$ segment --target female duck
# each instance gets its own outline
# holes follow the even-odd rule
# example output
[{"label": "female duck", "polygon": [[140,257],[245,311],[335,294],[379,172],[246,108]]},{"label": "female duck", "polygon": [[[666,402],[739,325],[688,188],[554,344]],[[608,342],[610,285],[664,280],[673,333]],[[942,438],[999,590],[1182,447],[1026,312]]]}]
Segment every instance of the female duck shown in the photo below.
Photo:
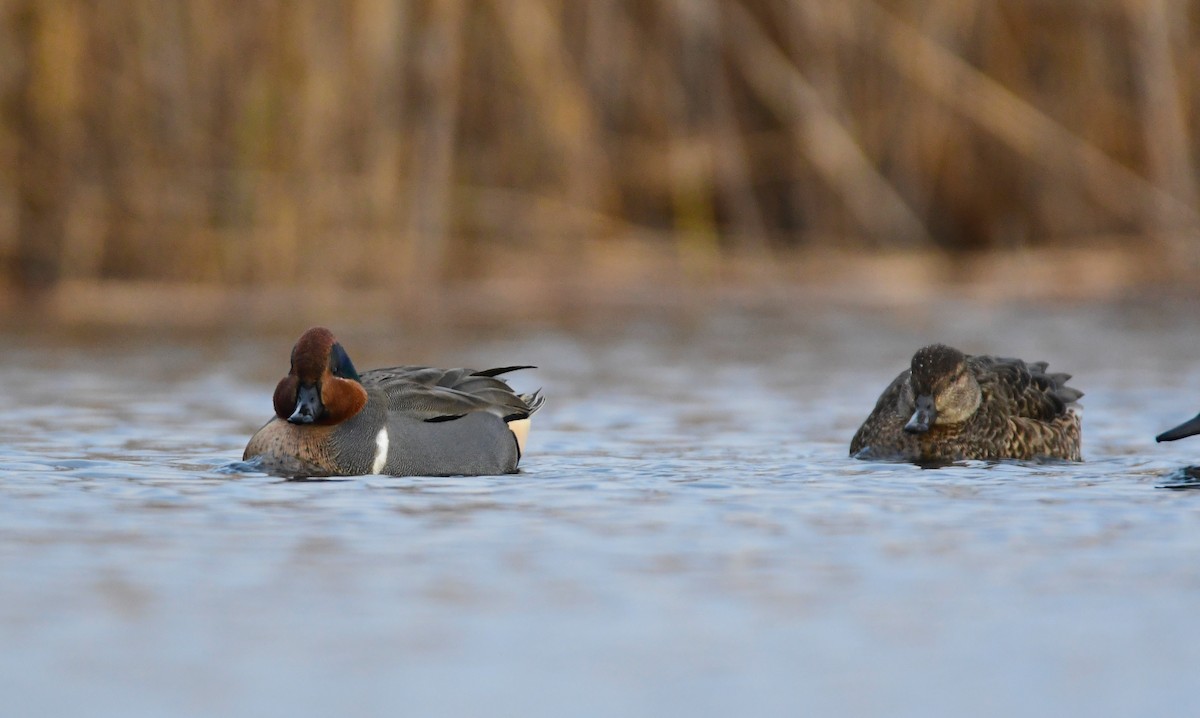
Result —
[{"label": "female duck", "polygon": [[1083,393],[1066,385],[1068,374],[1047,374],[1045,361],[1027,364],[1019,359],[967,355],[946,345],[934,344],[916,351],[909,369],[902,372],[882,393],[874,410],[852,438],[850,456],[867,459],[886,458],[935,463],[969,459],[1021,459],[1050,458],[1081,461],[1081,407],[1076,403]]},{"label": "female duck", "polygon": [[317,327],[304,332],[292,351],[290,373],[277,384],[273,399],[275,416],[250,439],[242,459],[256,459],[264,470],[287,475],[312,476],[378,474],[405,475],[488,475],[514,472],[523,451],[531,417],[543,403],[540,391],[519,395],[497,376],[524,366],[504,367],[479,371],[406,366],[357,372],[343,348],[328,329]]}]

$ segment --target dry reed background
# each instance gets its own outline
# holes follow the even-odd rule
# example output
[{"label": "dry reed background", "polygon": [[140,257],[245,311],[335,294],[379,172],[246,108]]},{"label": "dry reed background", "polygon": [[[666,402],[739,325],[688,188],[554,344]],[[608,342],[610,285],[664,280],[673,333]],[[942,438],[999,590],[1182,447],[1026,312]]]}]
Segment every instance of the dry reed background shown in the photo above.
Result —
[{"label": "dry reed background", "polygon": [[1194,146],[1200,114],[1200,5],[1169,0],[552,0],[154,1],[7,0],[0,2],[0,280],[11,289],[52,288],[71,282],[154,280],[221,287],[400,287],[419,292],[464,278],[581,277],[615,263],[632,271],[643,261],[709,279],[738,257],[776,259],[814,250],[861,252],[1134,247],[1141,257],[1173,266],[1196,258],[1198,215]]}]

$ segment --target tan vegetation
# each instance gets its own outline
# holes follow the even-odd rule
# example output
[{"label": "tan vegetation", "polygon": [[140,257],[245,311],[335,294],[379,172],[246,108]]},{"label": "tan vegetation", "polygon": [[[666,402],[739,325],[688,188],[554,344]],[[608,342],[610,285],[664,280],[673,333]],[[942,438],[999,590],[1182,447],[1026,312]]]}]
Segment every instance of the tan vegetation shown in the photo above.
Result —
[{"label": "tan vegetation", "polygon": [[718,277],[740,262],[848,253],[1106,249],[1172,268],[1194,262],[1200,249],[1194,138],[1200,115],[1200,6],[1169,0],[432,0],[111,2],[8,0],[0,3],[0,277],[8,287],[51,288],[114,280],[197,284],[227,288],[316,287],[397,290],[411,300],[448,281],[469,278],[574,284],[593,276]]}]

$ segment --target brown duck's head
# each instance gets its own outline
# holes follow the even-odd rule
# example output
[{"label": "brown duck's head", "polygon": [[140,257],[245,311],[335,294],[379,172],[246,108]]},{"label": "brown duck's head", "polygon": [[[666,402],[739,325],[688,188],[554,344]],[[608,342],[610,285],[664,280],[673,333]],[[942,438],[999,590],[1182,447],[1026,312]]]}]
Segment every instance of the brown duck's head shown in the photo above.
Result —
[{"label": "brown duck's head", "polygon": [[968,366],[966,355],[956,349],[940,344],[934,344],[922,348],[914,354],[911,365],[910,383],[913,414],[904,427],[905,432],[917,434],[929,431],[932,427],[952,425],[966,421],[978,409],[982,397],[978,382]]},{"label": "brown duck's head", "polygon": [[367,395],[359,376],[345,351],[327,328],[315,327],[306,331],[292,349],[290,373],[277,384],[273,399],[276,416],[293,424],[335,425],[358,413],[366,403]]}]

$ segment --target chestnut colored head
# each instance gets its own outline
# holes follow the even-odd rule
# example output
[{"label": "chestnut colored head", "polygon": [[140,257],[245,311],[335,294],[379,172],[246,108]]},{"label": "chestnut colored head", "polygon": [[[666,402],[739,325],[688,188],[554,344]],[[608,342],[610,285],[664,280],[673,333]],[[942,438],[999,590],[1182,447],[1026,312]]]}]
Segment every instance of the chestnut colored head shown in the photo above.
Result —
[{"label": "chestnut colored head", "polygon": [[292,349],[290,373],[276,386],[273,399],[276,416],[294,424],[335,425],[357,414],[367,402],[367,394],[349,357],[330,331],[322,327],[315,327],[306,331]]}]

